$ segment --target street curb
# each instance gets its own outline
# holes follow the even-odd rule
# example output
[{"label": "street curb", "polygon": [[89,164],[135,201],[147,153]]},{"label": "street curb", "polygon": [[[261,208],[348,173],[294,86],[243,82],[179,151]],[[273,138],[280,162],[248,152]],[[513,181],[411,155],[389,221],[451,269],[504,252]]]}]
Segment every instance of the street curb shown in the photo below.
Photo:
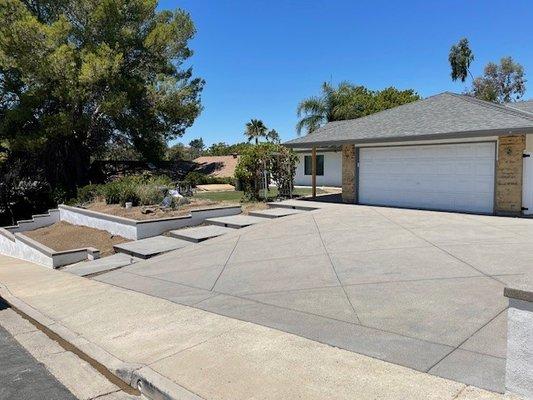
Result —
[{"label": "street curb", "polygon": [[115,357],[99,346],[89,341],[58,322],[54,321],[12,294],[6,285],[0,283],[0,297],[6,301],[13,308],[26,317],[37,322],[54,333],[89,358],[100,364],[110,372],[131,387],[140,391],[142,395],[152,400],[206,400],[191,392],[158,373],[148,366],[141,364],[127,363]]}]

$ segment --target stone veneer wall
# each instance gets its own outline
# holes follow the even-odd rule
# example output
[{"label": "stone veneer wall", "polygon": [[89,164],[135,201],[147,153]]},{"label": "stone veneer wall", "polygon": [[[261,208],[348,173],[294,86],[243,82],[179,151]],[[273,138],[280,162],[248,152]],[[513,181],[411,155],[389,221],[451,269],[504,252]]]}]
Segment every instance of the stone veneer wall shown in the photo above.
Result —
[{"label": "stone veneer wall", "polygon": [[357,198],[356,193],[356,152],[355,145],[347,145],[342,145],[342,198],[343,202],[348,203],[355,203]]},{"label": "stone veneer wall", "polygon": [[522,205],[523,152],[526,144],[525,135],[514,135],[510,136],[503,136],[498,139],[498,156],[496,168],[496,204],[495,211],[499,214],[520,214]]}]

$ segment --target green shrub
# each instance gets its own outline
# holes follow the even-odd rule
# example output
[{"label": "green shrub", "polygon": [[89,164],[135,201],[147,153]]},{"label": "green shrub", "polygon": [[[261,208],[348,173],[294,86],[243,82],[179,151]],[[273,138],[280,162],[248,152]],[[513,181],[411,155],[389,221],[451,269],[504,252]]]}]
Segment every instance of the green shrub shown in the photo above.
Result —
[{"label": "green shrub", "polygon": [[120,197],[121,190],[121,186],[119,182],[116,181],[105,184],[102,189],[102,193],[105,199],[106,204],[118,204],[120,203],[121,195]]},{"label": "green shrub", "polygon": [[103,196],[107,204],[119,204],[124,206],[126,202],[131,202],[135,205],[148,205],[161,203],[167,190],[172,188],[172,179],[164,175],[154,176],[150,174],[143,174],[141,175],[128,175],[102,185],[88,185],[78,189],[78,201],[84,203],[93,201],[99,196]]},{"label": "green shrub", "polygon": [[215,184],[234,184],[235,179],[231,177],[216,177],[207,175],[196,171],[192,171],[187,174],[183,181],[185,183],[189,184],[194,187],[198,185]]},{"label": "green shrub", "polygon": [[88,203],[94,201],[98,196],[102,195],[102,185],[92,184],[87,185],[77,189],[77,201],[80,203]]},{"label": "green shrub", "polygon": [[133,206],[139,205],[139,198],[137,194],[137,185],[129,183],[124,183],[119,185],[120,189],[120,193],[119,197],[120,201],[120,205],[124,207],[126,202],[131,202]]},{"label": "green shrub", "polygon": [[277,184],[279,193],[289,193],[293,186],[297,157],[293,151],[279,144],[266,143],[262,143],[251,147],[242,153],[235,171],[235,176],[239,180],[244,192],[243,198],[247,200],[260,200],[260,191],[264,186],[264,173],[266,168],[268,184],[272,178]]},{"label": "green shrub", "polygon": [[136,191],[137,196],[139,201],[139,205],[149,205],[158,204],[162,202],[166,193],[168,189],[167,187],[155,185],[156,184],[145,184],[137,186]]}]

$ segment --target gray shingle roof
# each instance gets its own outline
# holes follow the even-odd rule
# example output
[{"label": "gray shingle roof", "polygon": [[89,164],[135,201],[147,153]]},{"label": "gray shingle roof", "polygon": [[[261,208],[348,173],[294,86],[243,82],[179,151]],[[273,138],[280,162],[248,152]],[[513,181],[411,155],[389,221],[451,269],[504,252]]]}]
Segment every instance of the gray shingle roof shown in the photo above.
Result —
[{"label": "gray shingle roof", "polygon": [[510,103],[505,107],[516,109],[533,114],[533,100],[527,100],[523,101]]},{"label": "gray shingle roof", "polygon": [[464,95],[446,92],[364,117],[358,119],[330,122],[308,135],[284,143],[290,147],[301,148],[310,147],[314,145],[332,145],[346,143],[364,143],[409,140],[416,140],[486,136],[516,133],[533,133],[533,115],[514,108],[507,107],[483,101]]}]

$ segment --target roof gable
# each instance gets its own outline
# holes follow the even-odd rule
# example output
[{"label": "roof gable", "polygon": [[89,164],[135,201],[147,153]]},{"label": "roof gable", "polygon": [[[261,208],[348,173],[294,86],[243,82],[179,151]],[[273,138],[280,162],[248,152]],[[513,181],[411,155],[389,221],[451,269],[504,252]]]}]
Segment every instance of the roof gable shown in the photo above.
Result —
[{"label": "roof gable", "polygon": [[331,122],[308,135],[285,143],[291,147],[308,147],[313,144],[358,143],[399,140],[417,140],[424,139],[468,136],[474,134],[494,135],[529,130],[533,133],[533,116],[525,112],[476,99],[469,96],[445,92],[440,94],[357,119]]}]

